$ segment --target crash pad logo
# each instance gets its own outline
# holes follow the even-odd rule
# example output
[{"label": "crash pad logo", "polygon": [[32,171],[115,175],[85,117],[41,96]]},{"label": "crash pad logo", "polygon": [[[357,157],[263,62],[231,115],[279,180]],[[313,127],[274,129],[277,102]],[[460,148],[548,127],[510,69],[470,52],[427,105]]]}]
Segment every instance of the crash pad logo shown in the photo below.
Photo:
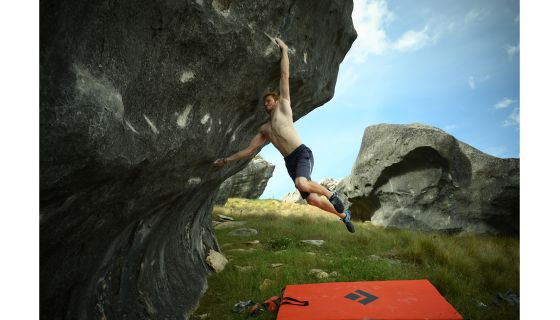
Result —
[{"label": "crash pad logo", "polygon": [[361,290],[357,290],[345,296],[345,298],[358,302],[364,305],[366,305],[378,299],[379,298],[367,292]]}]

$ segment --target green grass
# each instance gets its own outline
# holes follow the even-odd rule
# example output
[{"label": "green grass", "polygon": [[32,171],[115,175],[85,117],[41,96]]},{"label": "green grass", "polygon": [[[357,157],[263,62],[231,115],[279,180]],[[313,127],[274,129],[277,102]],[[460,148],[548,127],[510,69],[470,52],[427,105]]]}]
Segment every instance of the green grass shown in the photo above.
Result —
[{"label": "green grass", "polygon": [[[245,315],[232,312],[233,305],[240,300],[251,300],[260,302],[274,295],[279,295],[282,288],[289,284],[349,281],[366,281],[420,279],[428,279],[465,319],[519,319],[519,308],[505,304],[493,305],[492,301],[497,294],[510,290],[519,295],[519,239],[476,235],[458,236],[378,228],[366,223],[355,222],[356,233],[351,235],[340,221],[334,216],[307,205],[285,204],[275,200],[256,200],[230,199],[225,207],[215,207],[213,215],[223,214],[249,222],[242,227],[256,228],[260,234],[252,237],[232,237],[227,234],[234,229],[215,230],[222,251],[230,261],[223,272],[209,275],[207,290],[195,315],[209,314],[208,319],[245,319]],[[329,273],[336,271],[338,276],[320,280],[308,273],[312,269],[321,269]],[[300,243],[306,239],[325,239],[325,244],[321,247]],[[252,272],[240,272],[234,266],[252,266]],[[257,319],[275,319],[275,315],[263,315]],[[245,243],[252,240],[260,240],[260,245],[250,245]],[[265,279],[270,279],[268,287],[260,287]],[[272,263],[283,263],[282,267],[270,268]],[[383,258],[376,260],[367,259],[373,255]],[[232,249],[256,249],[245,252]],[[484,303],[487,307],[476,306],[478,302]]]}]

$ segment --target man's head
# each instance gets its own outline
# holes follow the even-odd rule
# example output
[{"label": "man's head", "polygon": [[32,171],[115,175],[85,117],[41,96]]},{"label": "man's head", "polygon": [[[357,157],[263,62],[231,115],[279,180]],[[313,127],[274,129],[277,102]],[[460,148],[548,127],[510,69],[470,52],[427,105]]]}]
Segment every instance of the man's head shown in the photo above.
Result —
[{"label": "man's head", "polygon": [[276,108],[279,97],[277,93],[270,91],[272,92],[268,92],[263,95],[263,103],[268,114],[269,113],[270,113]]}]

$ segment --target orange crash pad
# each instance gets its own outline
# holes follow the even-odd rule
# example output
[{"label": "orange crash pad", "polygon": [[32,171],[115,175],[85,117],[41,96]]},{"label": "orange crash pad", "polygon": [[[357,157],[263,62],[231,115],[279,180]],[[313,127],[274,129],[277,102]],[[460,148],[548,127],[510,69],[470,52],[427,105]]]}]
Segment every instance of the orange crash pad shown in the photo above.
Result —
[{"label": "orange crash pad", "polygon": [[[454,309],[428,280],[399,280],[389,281],[344,282],[291,285],[286,286],[282,299],[283,303],[279,309],[277,320],[323,320],[406,319],[463,319],[459,313]],[[300,303],[294,301],[305,301],[308,303]]]}]

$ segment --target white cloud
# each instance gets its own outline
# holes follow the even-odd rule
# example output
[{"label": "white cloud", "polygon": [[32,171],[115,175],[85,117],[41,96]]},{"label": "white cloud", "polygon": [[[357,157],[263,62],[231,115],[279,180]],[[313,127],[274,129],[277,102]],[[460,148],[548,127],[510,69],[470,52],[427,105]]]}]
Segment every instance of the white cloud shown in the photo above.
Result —
[{"label": "white cloud", "polygon": [[488,75],[480,76],[474,76],[472,75],[468,77],[468,84],[471,89],[475,89],[477,86],[477,84],[487,81],[490,79],[490,75],[486,74]]},{"label": "white cloud", "polygon": [[410,30],[404,34],[393,44],[393,48],[394,48],[400,51],[413,51],[419,49],[424,46],[427,42],[432,41],[430,37],[427,33],[427,26],[422,31]]},{"label": "white cloud", "polygon": [[[520,118],[519,107],[514,107],[513,110],[503,122],[503,126],[507,127],[510,126],[519,126],[520,122]],[[497,103],[493,106],[497,109],[504,109],[509,107],[515,104],[518,101],[508,98],[504,98]]]},{"label": "white cloud", "polygon": [[516,46],[507,45],[506,47],[506,51],[509,59],[511,59],[520,52],[520,48],[518,43]]},{"label": "white cloud", "polygon": [[469,86],[471,89],[475,89],[476,85],[476,84],[475,80],[473,76],[469,76],[468,81]]},{"label": "white cloud", "polygon": [[453,22],[449,22],[451,23],[448,23],[447,27],[447,31],[452,32],[454,32],[456,28],[456,24]]},{"label": "white cloud", "polygon": [[355,0],[352,16],[354,26],[358,34],[358,37],[353,44],[349,55],[356,63],[363,63],[370,54],[380,55],[385,53],[391,49],[403,52],[416,50],[421,48],[428,43],[436,41],[438,35],[429,35],[427,26],[420,30],[408,30],[399,37],[397,41],[391,41],[388,37],[385,29],[395,18],[394,13],[389,10],[386,0]]},{"label": "white cloud", "polygon": [[390,46],[383,26],[389,23],[393,20],[393,14],[388,9],[385,0],[376,0],[371,3],[365,0],[355,0],[352,15],[354,26],[358,34],[358,37],[353,44],[351,53],[356,62],[361,63],[365,61],[366,57],[370,54],[381,54]]},{"label": "white cloud", "polygon": [[504,122],[503,125],[507,127],[508,126],[519,126],[520,122],[520,117],[519,108],[514,108],[512,112]]},{"label": "white cloud", "polygon": [[499,101],[499,102],[495,104],[495,108],[497,109],[501,109],[509,107],[511,105],[517,101],[507,98],[503,98],[503,99]]},{"label": "white cloud", "polygon": [[482,11],[478,9],[472,9],[474,10],[470,10],[466,15],[464,20],[467,23],[475,22],[483,19],[487,14],[487,12]]}]

